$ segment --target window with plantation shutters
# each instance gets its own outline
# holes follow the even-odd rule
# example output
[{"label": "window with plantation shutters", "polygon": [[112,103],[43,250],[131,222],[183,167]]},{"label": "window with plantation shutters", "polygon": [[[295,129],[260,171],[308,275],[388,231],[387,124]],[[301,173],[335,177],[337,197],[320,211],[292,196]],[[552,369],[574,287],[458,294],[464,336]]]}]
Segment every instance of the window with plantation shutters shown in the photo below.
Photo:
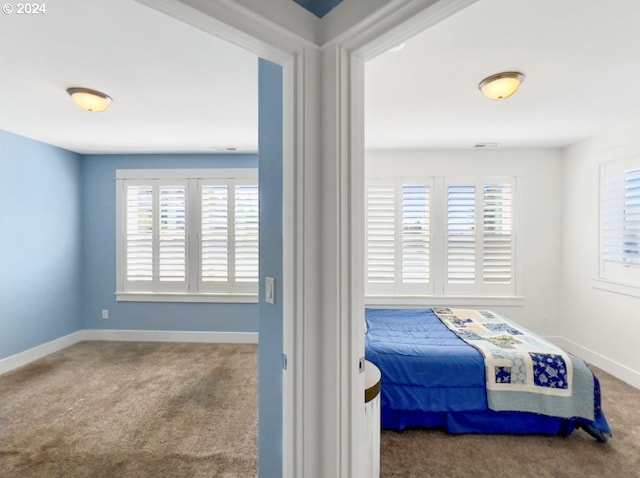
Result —
[{"label": "window with plantation shutters", "polygon": [[124,261],[125,278],[124,285],[128,290],[139,292],[150,290],[182,292],[186,291],[186,200],[185,196],[186,186],[184,181],[168,183],[158,179],[144,181],[136,180],[127,181],[124,185],[125,202]]},{"label": "window with plantation shutters", "polygon": [[382,182],[369,181],[366,187],[366,265],[367,293],[390,293],[394,295],[417,295],[422,294],[431,287],[430,274],[430,182],[405,183],[401,180]]},{"label": "window with plantation shutters", "polygon": [[249,292],[257,290],[259,249],[259,216],[258,187],[255,182],[239,180],[228,180],[223,183],[219,180],[200,180],[201,216],[201,230],[200,253],[201,260],[200,289],[207,292],[224,291]]},{"label": "window with plantation shutters", "polygon": [[366,185],[366,296],[371,297],[509,297],[515,295],[515,237],[514,212],[516,179],[511,177],[495,178],[424,177],[420,178],[368,179]]},{"label": "window with plantation shutters", "polygon": [[255,170],[118,170],[116,175],[117,215],[117,300],[143,300],[252,302],[257,300],[259,235],[259,209],[257,177]]},{"label": "window with plantation shutters", "polygon": [[446,268],[445,295],[506,295],[514,293],[513,269],[514,265],[513,202],[514,194],[514,178],[446,178],[447,209]]},{"label": "window with plantation shutters", "polygon": [[605,163],[601,168],[600,215],[600,278],[605,280],[633,286],[640,286],[640,157],[634,156]]}]

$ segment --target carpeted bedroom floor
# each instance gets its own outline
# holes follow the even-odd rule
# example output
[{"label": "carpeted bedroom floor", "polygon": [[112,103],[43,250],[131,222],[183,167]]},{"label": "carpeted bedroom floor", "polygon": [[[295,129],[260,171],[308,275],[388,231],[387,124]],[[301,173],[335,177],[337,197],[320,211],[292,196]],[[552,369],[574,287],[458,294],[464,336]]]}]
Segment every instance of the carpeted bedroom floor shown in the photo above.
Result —
[{"label": "carpeted bedroom floor", "polygon": [[582,430],[577,430],[569,437],[551,436],[471,435],[453,435],[437,430],[422,430],[416,429],[397,432],[383,429],[381,437],[381,477],[428,478],[640,478],[640,391],[595,367],[590,366],[601,382],[602,396],[602,407],[613,433],[613,438],[606,444],[600,443]]},{"label": "carpeted bedroom floor", "polygon": [[0,377],[0,478],[79,478],[248,477],[257,475],[257,345],[100,342],[82,342]]},{"label": "carpeted bedroom floor", "polygon": [[[256,477],[257,470],[257,345],[82,342],[0,377],[0,478],[71,478]],[[512,478],[587,478],[591,477],[640,478],[640,391],[594,367],[601,382],[603,393],[603,408],[615,435],[609,443],[601,444],[581,430],[568,437],[523,436],[451,435],[435,430],[381,431],[381,477],[426,478]]]}]

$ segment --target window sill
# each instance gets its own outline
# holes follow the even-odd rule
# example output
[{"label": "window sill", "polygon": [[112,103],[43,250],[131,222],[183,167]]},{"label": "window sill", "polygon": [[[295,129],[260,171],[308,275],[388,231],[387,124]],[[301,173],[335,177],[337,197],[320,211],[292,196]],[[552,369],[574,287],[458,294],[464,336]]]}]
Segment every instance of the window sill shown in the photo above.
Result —
[{"label": "window sill", "polygon": [[115,292],[116,301],[123,302],[166,302],[189,303],[258,303],[258,294],[199,294],[177,293],[143,293],[121,292]]},{"label": "window sill", "polygon": [[408,307],[422,306],[426,307],[437,306],[453,306],[484,307],[503,306],[520,307],[524,306],[524,297],[520,296],[491,296],[487,297],[443,296],[436,297],[432,296],[365,296],[365,306],[388,307]]},{"label": "window sill", "polygon": [[625,284],[603,279],[592,279],[592,286],[596,289],[607,291],[624,295],[640,298],[640,286]]}]

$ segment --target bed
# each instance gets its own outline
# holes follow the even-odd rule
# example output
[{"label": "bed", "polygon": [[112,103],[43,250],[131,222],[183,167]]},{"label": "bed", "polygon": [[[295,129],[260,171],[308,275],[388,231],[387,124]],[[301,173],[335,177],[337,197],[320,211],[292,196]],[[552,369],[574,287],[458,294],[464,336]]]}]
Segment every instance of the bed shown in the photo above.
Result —
[{"label": "bed", "polygon": [[612,434],[600,404],[600,386],[597,378],[582,360],[565,352],[517,324],[494,312],[481,310],[444,308],[422,309],[379,309],[367,308],[365,312],[366,328],[365,355],[382,372],[381,403],[381,428],[400,430],[411,427],[441,428],[453,433],[483,433],[569,435],[577,428],[582,428],[601,442],[606,442]]}]

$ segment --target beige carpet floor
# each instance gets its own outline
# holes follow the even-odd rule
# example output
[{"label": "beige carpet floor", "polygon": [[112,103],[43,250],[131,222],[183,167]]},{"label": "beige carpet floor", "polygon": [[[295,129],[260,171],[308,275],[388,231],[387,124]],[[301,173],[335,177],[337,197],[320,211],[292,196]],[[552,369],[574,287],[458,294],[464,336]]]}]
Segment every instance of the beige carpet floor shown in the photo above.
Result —
[{"label": "beige carpet floor", "polygon": [[257,475],[257,345],[82,342],[0,377],[0,477],[5,478],[103,478],[134,477],[138,478],[189,477],[249,477]]},{"label": "beige carpet floor", "polygon": [[[0,377],[0,478],[74,478],[255,477],[257,468],[257,349],[256,345],[83,342]],[[568,437],[480,435],[451,435],[435,430],[381,431],[381,477],[428,478],[604,478],[640,478],[640,391],[600,370],[592,368],[602,382],[603,406],[614,435],[608,444],[601,444],[580,429]]]},{"label": "beige carpet floor", "polygon": [[453,435],[437,430],[406,430],[402,432],[383,430],[381,437],[381,477],[424,478],[617,478],[640,478],[640,391],[595,367],[591,367],[600,380],[602,392],[602,406],[613,433],[612,439],[605,444],[599,442],[582,430],[576,430],[569,437],[549,436],[469,435]]}]

